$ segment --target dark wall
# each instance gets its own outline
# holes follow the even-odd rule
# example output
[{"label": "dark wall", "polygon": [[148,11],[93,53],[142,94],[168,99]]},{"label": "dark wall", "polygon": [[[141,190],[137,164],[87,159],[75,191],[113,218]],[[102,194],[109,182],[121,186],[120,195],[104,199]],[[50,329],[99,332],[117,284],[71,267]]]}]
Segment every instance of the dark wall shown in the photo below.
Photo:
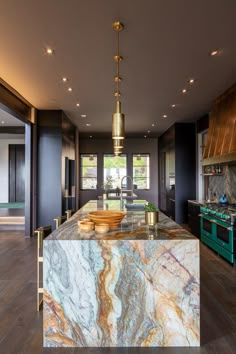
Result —
[{"label": "dark wall", "polygon": [[38,226],[44,226],[49,224],[55,227],[54,217],[63,215],[68,205],[68,195],[65,199],[65,176],[66,172],[65,165],[65,159],[75,159],[75,141],[74,137],[75,133],[75,128],[66,117],[62,111],[58,110],[47,110],[45,111],[38,111],[37,117],[38,131],[38,175],[37,222]]},{"label": "dark wall", "polygon": [[175,126],[176,130],[175,135],[175,154],[176,164],[175,162],[176,170],[176,180],[175,178],[176,185],[175,189],[176,205],[175,211],[176,219],[178,223],[182,223],[187,222],[187,199],[196,200],[196,141],[195,124],[191,123],[176,123]]},{"label": "dark wall", "polygon": [[[143,138],[145,139],[125,139],[125,144],[124,153],[127,154],[127,175],[130,175],[132,178],[133,173],[132,168],[132,154],[145,153],[150,153],[150,190],[139,190],[135,191],[139,198],[140,199],[144,199],[153,203],[157,205],[158,201],[157,160],[157,139],[153,138],[153,139]],[[103,154],[108,154],[113,153],[112,143],[112,139],[80,139],[79,148],[81,154],[85,153],[92,154],[98,154],[98,190],[84,191],[80,190],[80,207],[90,200],[93,199],[97,199],[97,197],[103,193],[101,186],[103,183]]]}]

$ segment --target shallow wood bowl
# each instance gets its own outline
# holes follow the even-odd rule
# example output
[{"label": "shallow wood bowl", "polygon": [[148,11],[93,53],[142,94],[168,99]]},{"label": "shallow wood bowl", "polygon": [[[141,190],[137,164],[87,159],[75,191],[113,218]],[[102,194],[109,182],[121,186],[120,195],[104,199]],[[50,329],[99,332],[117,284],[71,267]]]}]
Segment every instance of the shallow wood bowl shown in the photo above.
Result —
[{"label": "shallow wood bowl", "polygon": [[126,214],[125,212],[117,210],[97,210],[99,211],[94,211],[89,213],[88,217],[96,224],[109,224],[110,228],[114,228],[119,225],[122,220]]}]

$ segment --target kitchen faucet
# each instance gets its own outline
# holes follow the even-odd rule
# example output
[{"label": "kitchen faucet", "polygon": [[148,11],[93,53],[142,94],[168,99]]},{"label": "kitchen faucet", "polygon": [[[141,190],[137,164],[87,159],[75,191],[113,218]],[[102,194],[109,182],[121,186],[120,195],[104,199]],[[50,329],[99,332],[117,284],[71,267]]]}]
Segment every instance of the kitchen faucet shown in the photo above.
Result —
[{"label": "kitchen faucet", "polygon": [[[121,180],[121,190],[120,197],[121,205],[121,209],[123,209],[123,192],[127,192],[125,193],[131,192],[131,197],[133,194],[133,180],[131,176],[127,175],[128,176],[123,176]],[[129,179],[131,183],[130,182],[131,186],[131,189],[125,189],[122,187],[123,181],[126,177],[127,181]],[[128,188],[128,184],[127,182],[126,188]]]}]

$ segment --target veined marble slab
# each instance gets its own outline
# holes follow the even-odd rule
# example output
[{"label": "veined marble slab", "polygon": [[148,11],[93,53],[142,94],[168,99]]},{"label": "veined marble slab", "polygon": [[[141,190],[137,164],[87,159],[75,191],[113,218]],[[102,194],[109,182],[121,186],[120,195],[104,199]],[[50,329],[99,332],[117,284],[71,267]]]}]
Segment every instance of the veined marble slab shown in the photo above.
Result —
[{"label": "veined marble slab", "polygon": [[101,208],[118,209],[116,201],[110,201],[105,204],[95,201],[90,201],[68,221],[44,240],[44,261],[43,265],[44,281],[44,347],[90,347],[199,346],[200,342],[199,257],[199,241],[194,236],[161,213],[159,222],[154,229],[144,224],[144,212],[136,211],[127,213],[120,226],[104,235],[98,235],[94,232],[81,234],[77,223],[78,219],[86,216],[89,211]]},{"label": "veined marble slab", "polygon": [[66,346],[77,347],[90,347],[175,346],[200,346],[199,285],[199,245],[198,240],[192,240],[118,241],[103,241],[92,240],[70,241],[58,241],[53,240],[44,242],[44,346],[51,347]]}]

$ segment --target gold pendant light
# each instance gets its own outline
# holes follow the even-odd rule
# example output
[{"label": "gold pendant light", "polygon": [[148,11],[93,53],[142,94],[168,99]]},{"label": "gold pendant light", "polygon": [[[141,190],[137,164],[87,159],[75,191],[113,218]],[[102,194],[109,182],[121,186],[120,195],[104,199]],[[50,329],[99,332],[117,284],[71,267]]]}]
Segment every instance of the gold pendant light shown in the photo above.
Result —
[{"label": "gold pendant light", "polygon": [[112,122],[112,132],[113,146],[114,144],[114,140],[123,140],[124,138],[125,133],[124,130],[124,122],[125,117],[124,114],[121,113],[121,103],[122,102],[118,101],[116,103],[116,111],[113,115]]},{"label": "gold pendant light", "polygon": [[117,156],[122,153],[122,150],[124,146],[125,132],[125,117],[123,113],[121,113],[121,103],[119,98],[121,94],[119,88],[119,84],[121,80],[120,74],[119,71],[119,65],[123,58],[120,54],[119,51],[119,32],[123,30],[124,27],[122,23],[118,21],[117,21],[112,24],[113,29],[117,32],[117,53],[118,54],[114,55],[114,60],[116,64],[117,68],[116,77],[115,75],[114,79],[116,86],[115,96],[116,98],[116,110],[112,117],[112,131],[113,147],[115,156]]},{"label": "gold pendant light", "polygon": [[124,146],[124,139],[113,139],[113,147],[117,149],[122,149]]}]

